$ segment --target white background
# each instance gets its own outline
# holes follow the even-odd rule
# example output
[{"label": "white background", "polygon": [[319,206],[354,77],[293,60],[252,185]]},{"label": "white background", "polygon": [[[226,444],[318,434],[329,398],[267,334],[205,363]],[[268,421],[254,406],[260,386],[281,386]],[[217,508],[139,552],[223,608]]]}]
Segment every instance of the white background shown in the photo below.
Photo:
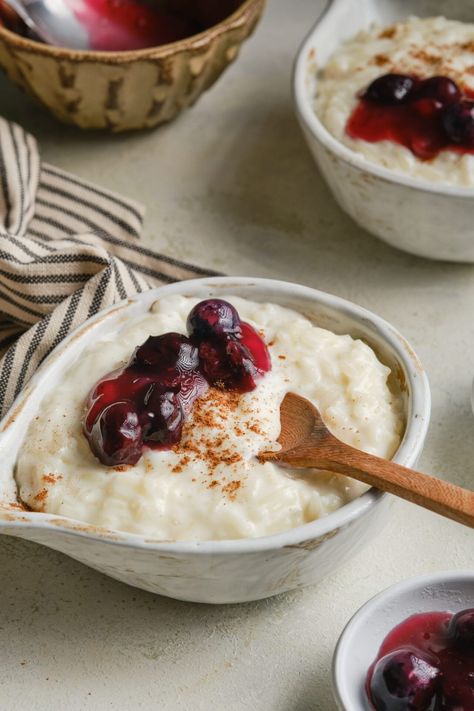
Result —
[{"label": "white background", "polygon": [[[433,391],[433,421],[420,467],[472,487],[474,428],[469,402],[470,381],[474,371],[474,266],[432,263],[397,252],[360,230],[338,209],[311,161],[293,114],[290,84],[291,66],[297,47],[322,8],[321,0],[270,0],[263,22],[234,65],[199,103],[171,124],[153,132],[116,137],[83,133],[60,125],[0,77],[0,112],[37,134],[44,159],[137,199],[147,204],[146,243],[166,253],[236,275],[268,276],[297,281],[352,299],[391,321],[412,342],[428,371]],[[156,597],[115,582],[53,551],[11,538],[0,538],[0,710],[69,711],[117,709],[235,711],[334,711],[330,685],[330,662],[335,642],[346,620],[368,597],[397,580],[431,570],[470,567],[474,556],[473,533],[405,503],[396,503],[385,531],[353,563],[318,587],[253,604],[217,608],[187,604]]]}]

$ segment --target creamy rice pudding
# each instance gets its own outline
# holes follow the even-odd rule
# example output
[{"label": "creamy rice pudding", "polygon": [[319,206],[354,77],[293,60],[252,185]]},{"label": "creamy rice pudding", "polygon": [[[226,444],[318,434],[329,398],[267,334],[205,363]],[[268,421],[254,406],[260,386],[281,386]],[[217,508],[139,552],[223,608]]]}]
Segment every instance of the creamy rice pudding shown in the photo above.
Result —
[{"label": "creamy rice pudding", "polygon": [[[474,25],[437,17],[423,19],[412,17],[405,21],[386,27],[374,26],[342,44],[320,73],[315,101],[315,111],[327,129],[341,142],[373,163],[412,177],[450,185],[474,186]],[[371,97],[367,89],[377,78],[394,76],[415,80],[408,100],[400,95],[399,105],[392,109],[380,98],[372,113],[359,105]],[[454,82],[459,91],[452,106],[450,96],[444,106],[443,86],[439,92],[439,78],[445,87]],[[370,108],[370,100],[364,106]]]},{"label": "creamy rice pudding", "polygon": [[189,410],[178,436],[173,436],[167,448],[143,446],[126,464],[108,459],[106,464],[93,454],[92,423],[87,430],[87,412],[96,383],[113,369],[123,369],[136,349],[152,334],[185,335],[187,316],[199,299],[175,295],[157,301],[146,316],[88,347],[41,406],[28,431],[17,462],[16,477],[21,499],[34,510],[67,516],[88,523],[165,540],[201,540],[257,537],[290,529],[330,513],[366,490],[366,486],[343,476],[321,471],[293,472],[269,462],[261,463],[255,457],[260,452],[274,447],[280,430],[279,407],[285,393],[291,390],[315,402],[329,428],[344,442],[389,459],[398,448],[404,427],[401,397],[388,386],[389,369],[381,363],[368,345],[347,335],[338,335],[317,327],[298,313],[270,303],[256,303],[236,297],[226,297],[244,321],[251,325],[267,345],[272,369],[261,368],[253,383],[239,383],[239,388],[228,390],[215,383],[202,389]]}]

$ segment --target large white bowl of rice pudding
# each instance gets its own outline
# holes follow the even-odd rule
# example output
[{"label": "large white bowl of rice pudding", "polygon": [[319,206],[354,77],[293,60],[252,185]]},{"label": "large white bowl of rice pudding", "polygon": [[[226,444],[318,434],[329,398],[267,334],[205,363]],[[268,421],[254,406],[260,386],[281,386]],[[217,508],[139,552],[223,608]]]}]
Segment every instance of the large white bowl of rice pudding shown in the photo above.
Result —
[{"label": "large white bowl of rice pudding", "polygon": [[321,171],[342,208],[359,224],[392,245],[421,256],[458,261],[474,261],[474,61],[474,9],[469,4],[415,0],[365,0],[361,4],[346,0],[333,0],[303,44],[297,56],[294,75],[294,94],[297,113],[309,146]]},{"label": "large white bowl of rice pudding", "polygon": [[[142,294],[95,317],[67,340],[42,366],[3,422],[0,437],[0,531],[32,539],[60,550],[123,581],[175,598],[206,602],[235,602],[261,598],[313,583],[354,555],[379,529],[391,498],[345,477],[321,471],[292,471],[257,459],[258,453],[274,446],[279,433],[279,404],[288,390],[304,395],[316,404],[329,427],[342,441],[412,467],[421,452],[429,420],[430,398],[426,377],[413,351],[391,326],[358,306],[305,287],[259,279],[215,278],[171,285]],[[191,317],[202,309],[220,309],[223,303],[234,320],[224,335],[206,331]],[[176,373],[163,365],[169,343],[182,349]],[[230,371],[219,359],[232,358]]]}]

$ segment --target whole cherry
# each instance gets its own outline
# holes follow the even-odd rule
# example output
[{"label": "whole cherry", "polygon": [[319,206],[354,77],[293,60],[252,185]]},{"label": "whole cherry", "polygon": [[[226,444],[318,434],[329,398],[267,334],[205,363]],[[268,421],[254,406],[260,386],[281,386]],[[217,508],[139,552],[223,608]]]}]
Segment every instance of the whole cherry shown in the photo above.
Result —
[{"label": "whole cherry", "polygon": [[453,646],[464,653],[474,656],[474,609],[466,609],[454,615],[450,623],[448,632],[453,642]]},{"label": "whole cherry", "polygon": [[178,394],[179,390],[179,385],[176,390],[164,389],[157,384],[151,386],[151,392],[147,400],[142,416],[142,421],[146,423],[144,427],[145,437],[145,441],[167,446],[175,444],[180,441],[184,421],[183,412]]},{"label": "whole cherry", "polygon": [[470,147],[474,147],[474,101],[468,100],[462,100],[447,107],[443,114],[442,120],[444,128],[449,139],[454,143],[460,144]]},{"label": "whole cherry", "polygon": [[376,78],[368,87],[363,94],[363,98],[371,102],[386,105],[393,105],[405,103],[412,98],[417,83],[415,79],[407,75],[389,73]]},{"label": "whole cherry", "polygon": [[227,301],[220,299],[207,299],[197,304],[191,311],[187,320],[187,328],[189,335],[200,340],[211,337],[223,335],[238,334],[240,329],[240,319],[236,309]]},{"label": "whole cherry", "polygon": [[103,463],[109,466],[114,466],[137,463],[141,456],[143,443],[143,433],[136,407],[132,402],[123,401],[111,404],[102,411],[93,426],[88,437],[92,451]]},{"label": "whole cherry", "polygon": [[202,371],[209,383],[228,389],[232,389],[242,392],[252,391],[256,387],[255,379],[257,371],[248,349],[237,340],[233,338],[216,338],[203,341],[198,348]]},{"label": "whole cherry", "polygon": [[461,92],[456,82],[445,76],[436,75],[432,77],[422,80],[417,85],[415,94],[417,99],[432,99],[444,106],[448,106],[460,100],[461,96]]},{"label": "whole cherry", "polygon": [[374,707],[379,711],[433,711],[436,695],[440,677],[440,670],[426,659],[409,649],[400,649],[381,658],[374,668],[370,683],[370,691]]},{"label": "whole cherry", "polygon": [[162,371],[167,369],[176,371],[179,373],[190,371],[198,367],[198,356],[197,349],[185,335],[177,333],[172,332],[157,336],[151,336],[140,346],[136,350],[134,356],[134,362],[142,366],[158,368]]}]

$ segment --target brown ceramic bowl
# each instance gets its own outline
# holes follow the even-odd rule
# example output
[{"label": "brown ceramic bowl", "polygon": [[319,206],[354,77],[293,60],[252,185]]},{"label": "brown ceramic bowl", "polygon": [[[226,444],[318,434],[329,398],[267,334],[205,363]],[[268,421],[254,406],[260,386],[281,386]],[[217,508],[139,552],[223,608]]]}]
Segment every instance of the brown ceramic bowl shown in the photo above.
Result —
[{"label": "brown ceramic bowl", "polygon": [[[0,65],[11,79],[43,104],[60,120],[86,129],[104,129],[115,131],[149,128],[172,119],[184,108],[193,104],[203,92],[212,85],[232,60],[236,57],[243,42],[253,31],[263,11],[265,0],[172,0],[174,8],[180,6],[183,12],[191,13],[200,26],[207,27],[204,31],[179,41],[157,47],[133,51],[117,52],[76,51],[43,44],[14,33],[0,25]],[[171,0],[155,0],[159,7],[170,6]]]}]

